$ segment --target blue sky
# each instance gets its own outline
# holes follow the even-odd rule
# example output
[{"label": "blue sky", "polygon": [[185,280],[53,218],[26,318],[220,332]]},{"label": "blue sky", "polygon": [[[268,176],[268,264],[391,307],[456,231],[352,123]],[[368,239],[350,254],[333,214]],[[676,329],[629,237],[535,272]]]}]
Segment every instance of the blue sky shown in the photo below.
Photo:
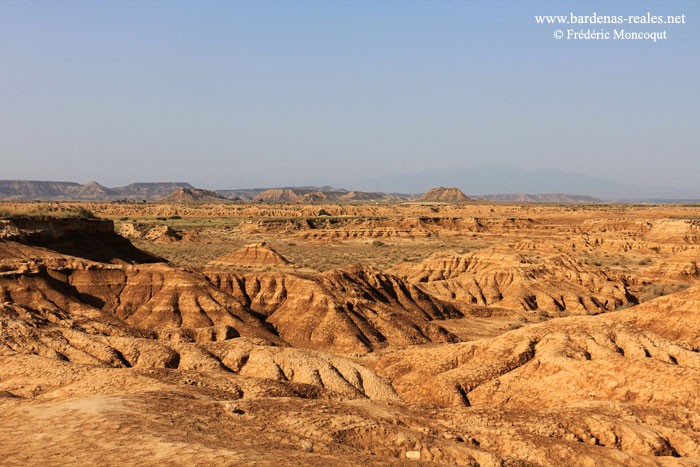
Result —
[{"label": "blue sky", "polygon": [[[96,180],[111,187],[137,181],[184,181],[211,188],[314,184],[344,185],[370,178],[488,165],[538,169],[561,169],[631,184],[696,187],[700,165],[700,52],[699,3],[691,1],[646,2],[570,1],[531,2],[465,1],[110,1],[0,1],[0,178],[85,181]],[[572,11],[578,15],[686,14],[687,25],[624,26],[635,31],[667,30],[667,41],[556,41],[552,36],[555,26],[535,24],[534,15],[565,15]],[[585,27],[613,30],[611,25]],[[386,185],[386,191],[406,188]]]}]

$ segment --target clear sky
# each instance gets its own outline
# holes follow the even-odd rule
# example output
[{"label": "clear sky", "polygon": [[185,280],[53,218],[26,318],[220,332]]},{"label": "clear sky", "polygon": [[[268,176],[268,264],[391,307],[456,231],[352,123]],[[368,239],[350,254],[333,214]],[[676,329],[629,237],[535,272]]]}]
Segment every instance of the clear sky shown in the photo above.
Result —
[{"label": "clear sky", "polygon": [[[200,187],[225,188],[311,184],[345,185],[361,179],[494,164],[529,169],[553,168],[606,178],[625,183],[697,187],[700,165],[700,1],[400,1],[396,0],[316,1],[66,1],[0,0],[0,179],[90,181],[115,186],[137,181],[188,181]],[[569,15],[569,11],[579,15],[686,15],[686,24],[616,27],[636,31],[667,31],[666,41],[600,40],[555,40],[552,33],[559,26],[536,24],[534,15]],[[615,25],[586,25],[581,27],[612,31]]]}]

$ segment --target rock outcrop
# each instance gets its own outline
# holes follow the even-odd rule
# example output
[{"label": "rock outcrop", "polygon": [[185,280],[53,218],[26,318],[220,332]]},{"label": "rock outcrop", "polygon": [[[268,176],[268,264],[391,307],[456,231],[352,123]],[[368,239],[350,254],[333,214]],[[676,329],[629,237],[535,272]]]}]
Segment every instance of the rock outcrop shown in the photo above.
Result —
[{"label": "rock outcrop", "polygon": [[285,341],[297,347],[361,353],[383,348],[389,345],[400,346],[432,342],[454,342],[460,340],[433,321],[462,315],[458,310],[435,299],[419,289],[397,278],[374,269],[358,265],[350,268],[328,271],[319,275],[302,277],[294,275],[273,273],[242,275],[231,273],[207,272],[209,279],[220,289],[236,297],[253,311],[268,317],[267,321],[273,324]]},{"label": "rock outcrop", "polygon": [[438,187],[430,190],[419,198],[418,201],[450,202],[467,201],[471,199],[463,193],[459,188],[452,188]]},{"label": "rock outcrop", "polygon": [[142,237],[146,240],[157,242],[167,243],[180,241],[183,237],[182,234],[176,231],[167,225],[156,225],[145,233]]},{"label": "rock outcrop", "polygon": [[73,217],[61,218],[35,217],[14,217],[0,220],[0,241],[13,242],[44,248],[52,252],[56,252],[72,256],[108,263],[119,262],[157,262],[162,260],[135,248],[128,240],[116,234],[112,220]]},{"label": "rock outcrop", "polygon": [[264,242],[260,243],[246,245],[241,249],[223,256],[207,264],[207,268],[245,267],[258,268],[256,267],[279,266],[284,266],[290,264],[288,260],[278,253]]},{"label": "rock outcrop", "polygon": [[657,261],[638,275],[637,279],[662,283],[669,282],[694,283],[700,281],[700,250],[696,249],[690,249]]},{"label": "rock outcrop", "polygon": [[289,189],[269,189],[262,192],[253,198],[253,201],[260,202],[299,202],[303,196],[294,192],[293,190]]},{"label": "rock outcrop", "polygon": [[538,251],[528,254],[519,249],[515,247],[494,247],[465,254],[436,254],[421,262],[401,264],[389,270],[394,274],[404,278],[435,297],[445,300],[452,300],[478,305],[495,306],[520,310],[540,310],[555,314],[565,313],[590,314],[613,310],[627,303],[635,303],[636,299],[628,292],[626,278],[605,271],[599,267],[582,262],[562,253],[553,252],[549,254]]}]

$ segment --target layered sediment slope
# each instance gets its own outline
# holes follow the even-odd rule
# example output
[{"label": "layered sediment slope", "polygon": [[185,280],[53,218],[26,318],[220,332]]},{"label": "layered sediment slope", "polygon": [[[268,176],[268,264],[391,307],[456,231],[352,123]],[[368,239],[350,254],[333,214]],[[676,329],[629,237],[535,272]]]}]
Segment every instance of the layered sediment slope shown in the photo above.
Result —
[{"label": "layered sediment slope", "polygon": [[[0,253],[4,252],[0,278],[0,301],[33,309],[49,309],[86,316],[107,315],[127,325],[146,330],[189,329],[224,327],[230,335],[260,338],[269,343],[354,352],[366,352],[389,345],[406,345],[418,343],[455,341],[456,337],[431,321],[461,315],[458,311],[399,279],[370,268],[358,267],[306,277],[286,274],[266,273],[245,275],[211,272],[205,275],[163,263],[136,263],[136,258],[154,262],[158,259],[135,249],[127,240],[114,234],[111,222],[74,220],[69,223],[43,219],[25,223],[29,230],[15,226],[10,238],[59,247],[72,255],[13,241],[3,241],[0,245]],[[246,248],[235,257],[239,260],[257,260],[264,256],[279,263],[280,259],[269,251],[263,256],[260,245]],[[65,224],[74,227],[82,222],[88,227],[83,236],[76,237],[73,230],[61,228]],[[86,240],[93,230],[97,233],[91,241]],[[106,263],[94,260],[106,258],[114,262]]]},{"label": "layered sediment slope", "polygon": [[[526,231],[533,228],[534,224],[533,220],[524,218],[491,218],[459,217],[416,217],[410,216],[402,219],[377,217],[346,218],[346,219],[320,217],[316,219],[292,219],[256,220],[246,221],[241,224],[241,230],[248,234],[275,234],[294,235],[307,240],[343,240],[368,238],[395,239],[448,238],[469,235],[476,233],[497,235],[508,232]],[[317,212],[312,214],[317,216],[328,215],[324,210],[322,214]]]},{"label": "layered sediment slope", "polygon": [[430,190],[419,198],[418,201],[454,202],[467,201],[471,199],[463,193],[459,188],[452,188],[438,187]]},{"label": "layered sediment slope", "polygon": [[678,282],[690,284],[697,283],[700,279],[700,250],[696,249],[690,249],[678,253],[669,257],[658,260],[643,272],[637,275],[638,279],[653,282]]},{"label": "layered sediment slope", "polygon": [[274,273],[243,275],[233,273],[207,272],[209,279],[219,288],[236,297],[252,310],[267,317],[268,322],[272,323],[285,341],[295,346],[349,352],[366,352],[392,345],[407,345],[434,342],[452,342],[460,340],[433,321],[439,319],[462,317],[461,313],[453,306],[445,304],[402,280],[374,269],[358,265],[345,269],[328,271],[322,274],[303,277],[287,274]]},{"label": "layered sediment slope", "polygon": [[437,254],[419,263],[409,263],[397,265],[389,271],[420,287],[428,293],[440,299],[529,311],[542,310],[549,313],[588,314],[614,310],[623,305],[637,302],[628,290],[626,277],[608,272],[558,251],[544,252],[540,250],[527,254],[516,247],[494,247],[463,254]]},{"label": "layered sediment slope", "polygon": [[265,242],[246,245],[241,249],[223,256],[207,264],[207,268],[246,267],[253,267],[282,266],[290,264],[288,260],[271,248]]}]

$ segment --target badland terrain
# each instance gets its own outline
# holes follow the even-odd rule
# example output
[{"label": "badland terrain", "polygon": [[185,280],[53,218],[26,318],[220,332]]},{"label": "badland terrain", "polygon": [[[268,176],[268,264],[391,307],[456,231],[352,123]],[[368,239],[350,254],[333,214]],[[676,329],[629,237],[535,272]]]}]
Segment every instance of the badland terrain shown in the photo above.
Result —
[{"label": "badland terrain", "polygon": [[477,200],[445,187],[410,202],[355,193],[344,200],[295,191],[254,194],[256,203],[221,202],[221,194],[177,185],[162,191],[160,203],[80,202],[0,202],[0,454],[4,465],[124,464],[273,465],[466,465],[478,466],[599,465],[676,466],[700,463],[700,205],[536,204]]}]

